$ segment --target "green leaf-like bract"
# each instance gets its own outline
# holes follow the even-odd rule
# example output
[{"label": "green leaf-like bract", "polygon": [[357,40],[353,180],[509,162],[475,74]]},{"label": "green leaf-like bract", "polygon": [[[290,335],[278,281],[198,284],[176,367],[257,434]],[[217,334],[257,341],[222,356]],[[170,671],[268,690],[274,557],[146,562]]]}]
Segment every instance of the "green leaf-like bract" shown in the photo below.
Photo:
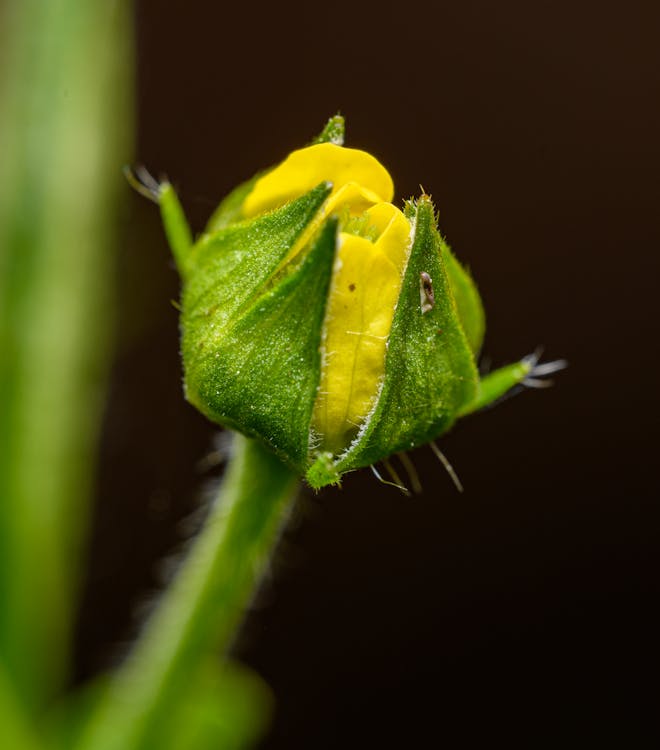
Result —
[{"label": "green leaf-like bract", "polygon": [[282,263],[329,193],[329,187],[324,183],[301,198],[276,211],[249,222],[233,225],[209,237],[195,248],[190,279],[184,290],[182,323],[186,394],[189,401],[214,421],[263,440],[289,464],[304,472],[309,450],[309,427],[320,374],[320,351],[321,331],[336,245],[336,221],[328,220],[301,254],[281,268]]},{"label": "green leaf-like bract", "polygon": [[451,292],[454,298],[459,318],[468,343],[475,357],[480,353],[485,331],[485,316],[483,306],[475,284],[471,276],[455,257],[446,242],[441,238],[440,243],[442,259],[450,284]]}]

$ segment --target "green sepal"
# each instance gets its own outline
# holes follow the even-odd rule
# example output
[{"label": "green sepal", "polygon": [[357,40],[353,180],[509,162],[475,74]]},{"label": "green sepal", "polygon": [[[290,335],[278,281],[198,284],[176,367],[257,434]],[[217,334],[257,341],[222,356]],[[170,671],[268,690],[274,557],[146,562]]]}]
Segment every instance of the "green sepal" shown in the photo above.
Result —
[{"label": "green sepal", "polygon": [[517,385],[523,383],[533,370],[536,359],[532,356],[528,356],[518,362],[504,366],[482,377],[478,385],[477,391],[473,400],[462,407],[459,417],[465,416],[492,404],[509,392]]},{"label": "green sepal", "polygon": [[331,189],[328,183],[322,183],[307,194],[279,209],[250,221],[234,224],[211,235],[203,235],[190,252],[189,270],[182,296],[182,346],[187,383],[196,362],[207,355],[215,340],[221,339],[224,331],[243,307],[250,304],[269,282],[294,245],[316,215]]},{"label": "green sepal", "polygon": [[[212,420],[264,441],[285,461],[302,473],[306,467],[309,450],[310,422],[320,376],[321,357],[320,352],[322,327],[335,253],[337,225],[334,219],[323,224],[316,238],[297,264],[293,261],[263,292],[249,295],[250,302],[223,324],[220,334],[207,322],[205,332],[200,333],[200,316],[192,330],[187,320],[184,329],[184,362],[186,366],[186,393],[189,401]],[[236,285],[236,281],[221,280],[214,289],[217,296],[225,283]],[[241,247],[252,247],[248,239]],[[265,223],[263,218],[249,224]],[[240,276],[244,275],[245,267],[241,265]]]},{"label": "green sepal", "polygon": [[169,244],[178,270],[182,279],[186,278],[188,274],[190,258],[190,251],[193,245],[192,232],[186,220],[183,209],[174,189],[168,181],[160,184],[157,194],[157,198],[166,235]]},{"label": "green sepal", "polygon": [[245,200],[254,187],[255,183],[270,170],[266,170],[258,173],[251,178],[242,183],[228,194],[220,203],[211,216],[205,228],[205,233],[213,233],[242,219],[242,207]]},{"label": "green sepal", "polygon": [[[343,454],[331,465],[326,454],[317,457],[307,474],[308,483],[317,488],[337,481],[341,473],[374,463],[400,451],[405,451],[432,440],[450,427],[462,406],[475,398],[478,376],[473,355],[461,325],[445,263],[446,254],[441,251],[441,240],[436,229],[433,205],[428,197],[424,196],[410,210],[409,215],[415,226],[413,243],[388,343],[383,384],[376,406],[365,422],[356,439]],[[420,275],[426,272],[432,279],[436,304],[428,312],[422,313],[420,297]]]},{"label": "green sepal", "polygon": [[441,237],[441,250],[445,267],[450,283],[452,294],[456,303],[458,315],[467,340],[475,358],[479,355],[483,341],[485,332],[485,315],[481,299],[471,275],[459,262],[453,254],[448,244]]},{"label": "green sepal", "polygon": [[343,146],[345,134],[345,121],[342,115],[338,114],[330,118],[319,135],[311,141],[312,145],[323,143],[332,143],[339,146]]}]

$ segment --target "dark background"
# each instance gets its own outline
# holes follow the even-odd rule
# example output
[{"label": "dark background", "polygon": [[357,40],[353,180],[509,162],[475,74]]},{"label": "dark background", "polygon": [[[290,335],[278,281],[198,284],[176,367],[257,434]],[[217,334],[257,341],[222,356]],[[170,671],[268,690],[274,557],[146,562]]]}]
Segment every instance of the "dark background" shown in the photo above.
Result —
[{"label": "dark background", "polygon": [[[439,207],[441,229],[478,281],[489,319],[484,353],[496,367],[544,345],[547,358],[566,357],[572,365],[549,391],[526,393],[462,423],[440,441],[467,488],[460,496],[428,448],[412,454],[425,486],[424,495],[408,499],[364,471],[348,476],[342,489],[306,495],[276,561],[273,578],[250,615],[236,653],[264,677],[277,696],[277,712],[265,748],[460,747],[478,735],[533,748],[608,741],[622,747],[651,747],[657,723],[658,683],[656,599],[658,594],[657,345],[655,302],[658,287],[660,127],[659,5],[654,2],[555,2],[275,3],[268,5],[144,0],[137,5],[139,131],[136,158],[174,181],[195,228],[200,230],[217,201],[240,181],[308,141],[337,109],[347,117],[347,143],[377,154],[393,175],[399,200],[418,193],[421,182]],[[166,576],[167,562],[188,532],[179,522],[191,513],[208,478],[198,466],[216,431],[181,398],[176,310],[177,283],[154,205],[130,195],[121,257],[118,349],[106,419],[91,569],[79,631],[79,677],[89,676],[118,657]]]}]

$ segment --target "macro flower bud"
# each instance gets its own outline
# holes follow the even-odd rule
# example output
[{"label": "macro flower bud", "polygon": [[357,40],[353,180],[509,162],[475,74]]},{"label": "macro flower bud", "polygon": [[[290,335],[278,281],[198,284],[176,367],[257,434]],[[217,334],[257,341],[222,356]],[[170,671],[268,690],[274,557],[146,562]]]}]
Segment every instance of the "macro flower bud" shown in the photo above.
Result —
[{"label": "macro flower bud", "polygon": [[390,174],[370,153],[343,147],[343,119],[334,117],[313,144],[290,154],[282,163],[240,186],[220,204],[202,235],[194,243],[170,183],[157,183],[144,171],[136,172],[135,186],[160,203],[165,227],[182,278],[181,325],[186,398],[211,420],[263,441],[316,488],[339,481],[342,473],[377,462],[435,439],[460,417],[497,399],[513,386],[559,369],[527,358],[480,381],[475,362],[484,335],[484,314],[476,286],[438,233],[433,205],[426,194],[405,204],[403,212],[392,204],[394,189]]}]

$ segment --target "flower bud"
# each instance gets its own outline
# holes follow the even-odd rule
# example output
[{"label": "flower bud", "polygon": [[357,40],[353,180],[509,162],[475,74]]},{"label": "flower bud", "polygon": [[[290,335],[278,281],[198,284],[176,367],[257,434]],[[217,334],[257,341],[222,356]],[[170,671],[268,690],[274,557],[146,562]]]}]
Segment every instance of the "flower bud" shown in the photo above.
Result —
[{"label": "flower bud", "polygon": [[525,360],[492,387],[479,380],[475,362],[484,334],[484,315],[476,286],[437,232],[434,208],[428,195],[406,203],[403,212],[391,203],[395,189],[388,171],[368,152],[343,147],[343,119],[335,117],[311,146],[292,152],[282,163],[240,186],[221,203],[204,232],[193,245],[171,185],[151,185],[142,174],[140,187],[158,200],[183,283],[181,323],[186,398],[211,420],[263,441],[316,488],[339,481],[341,474],[433,440],[450,427],[457,417],[487,403],[530,374],[534,367]]}]

